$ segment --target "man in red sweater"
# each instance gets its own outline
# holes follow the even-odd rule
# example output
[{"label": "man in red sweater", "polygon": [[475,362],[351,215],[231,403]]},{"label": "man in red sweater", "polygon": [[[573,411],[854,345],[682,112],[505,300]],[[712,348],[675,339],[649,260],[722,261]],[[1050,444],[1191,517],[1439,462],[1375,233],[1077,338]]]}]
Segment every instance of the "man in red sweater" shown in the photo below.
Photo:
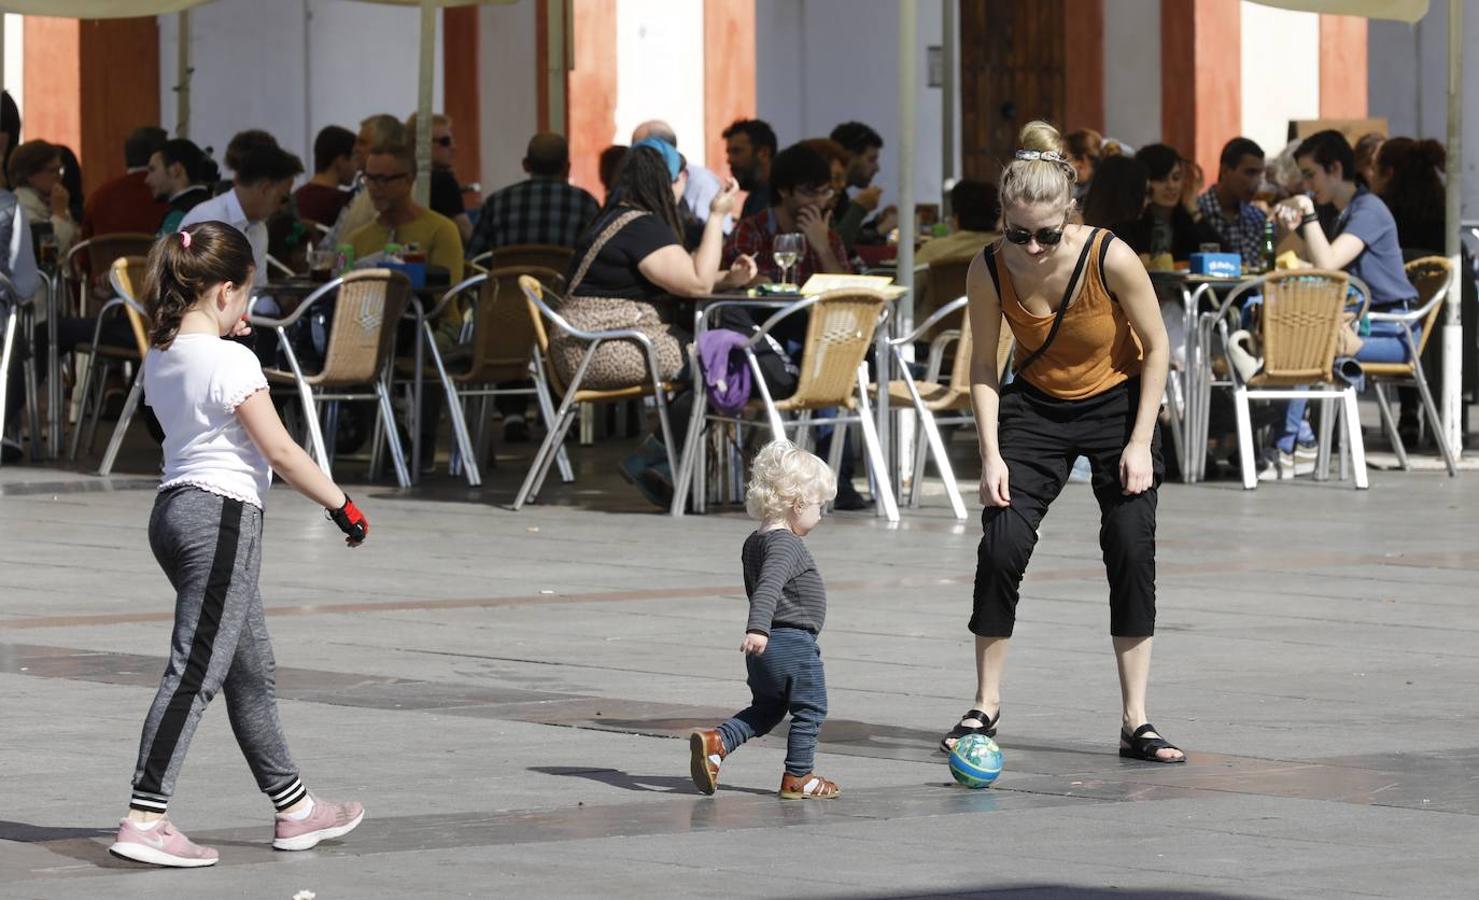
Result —
[{"label": "man in red sweater", "polygon": [[99,186],[88,199],[84,211],[82,234],[84,238],[107,234],[125,232],[152,234],[157,232],[168,210],[168,204],[157,200],[146,182],[149,158],[162,148],[168,137],[163,129],[153,126],[136,128],[124,142],[124,152],[127,172]]}]

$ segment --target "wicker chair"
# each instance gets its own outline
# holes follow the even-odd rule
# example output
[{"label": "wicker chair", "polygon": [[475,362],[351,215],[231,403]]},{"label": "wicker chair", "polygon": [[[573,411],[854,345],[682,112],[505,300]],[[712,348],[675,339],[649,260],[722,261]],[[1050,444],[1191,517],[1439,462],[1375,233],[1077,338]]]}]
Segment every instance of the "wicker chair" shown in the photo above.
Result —
[{"label": "wicker chair", "polygon": [[486,267],[489,271],[506,269],[529,268],[554,271],[564,277],[574,253],[573,248],[555,245],[529,244],[501,247],[488,252]]},{"label": "wicker chair", "polygon": [[[511,508],[518,511],[526,503],[536,498],[552,463],[576,414],[578,405],[585,403],[607,403],[649,396],[654,397],[665,447],[674,447],[666,397],[679,386],[662,379],[650,339],[643,333],[633,330],[586,332],[574,327],[551,306],[549,300],[559,298],[536,278],[526,274],[518,276],[518,284],[527,301],[527,308],[534,335],[534,365],[542,370],[545,383],[563,398]],[[601,344],[612,340],[632,340],[644,347],[648,363],[648,379],[634,385],[604,390],[582,389],[581,383],[594,353]],[[545,324],[546,319],[566,334],[587,344],[586,353],[568,385],[562,381],[549,356],[549,332]],[[675,469],[681,469],[681,458],[676,461]]]},{"label": "wicker chair", "polygon": [[[143,361],[150,349],[148,333],[148,315],[144,302],[140,297],[147,264],[146,258],[133,256],[116,259],[110,270],[110,283],[117,297],[109,303],[121,306],[131,326],[139,353],[134,377],[122,411],[118,418],[98,470],[98,474],[105,477],[110,474],[125,435],[142,399],[143,383]],[[95,406],[87,440],[90,448],[101,404],[100,400]],[[107,348],[98,344],[98,333],[96,331],[92,351],[95,359],[103,359]],[[83,431],[80,418],[74,438]],[[85,404],[87,387],[85,381],[82,387]],[[94,366],[88,369],[88,377],[92,375]]]},{"label": "wicker chair", "polygon": [[[332,472],[317,411],[316,401],[377,399],[379,408],[374,449],[378,459],[381,436],[389,446],[398,483],[404,489],[412,483],[397,430],[390,398],[389,383],[397,326],[411,300],[410,282],[404,274],[385,269],[355,270],[328,282],[304,299],[287,317],[279,319],[250,315],[251,324],[275,330],[290,369],[264,368],[269,383],[296,386],[315,458],[326,475]],[[324,298],[334,298],[335,312],[329,332],[323,368],[317,374],[304,376],[286,329]],[[373,392],[349,392],[366,384],[373,385]]]},{"label": "wicker chair", "polygon": [[[1203,384],[1230,387],[1234,394],[1243,485],[1250,490],[1257,486],[1251,418],[1250,399],[1304,399],[1339,400],[1356,489],[1367,489],[1368,483],[1355,386],[1338,382],[1333,371],[1339,330],[1347,326],[1348,287],[1355,287],[1363,297],[1357,318],[1369,304],[1369,288],[1343,271],[1293,270],[1263,276],[1244,282],[1230,293],[1217,312],[1202,316],[1203,346],[1210,346],[1210,333],[1215,328],[1221,332],[1224,358],[1227,353],[1229,316],[1236,317],[1241,309],[1240,301],[1251,292],[1263,293],[1260,329],[1263,351],[1262,369],[1246,380],[1228,358],[1226,379],[1214,383],[1208,370]],[[1199,452],[1205,455],[1205,434],[1200,439]],[[1329,445],[1322,444],[1322,457]]]},{"label": "wicker chair", "polygon": [[[535,335],[527,301],[519,287],[519,277],[525,274],[535,278],[549,291],[563,288],[563,275],[552,270],[526,267],[496,270],[472,276],[447,291],[434,309],[426,315],[427,345],[438,377],[447,397],[458,445],[452,464],[452,475],[461,470],[473,487],[482,483],[477,461],[486,458],[491,431],[488,427],[488,399],[499,395],[536,396],[547,429],[553,426],[554,406],[543,368],[533,362]],[[470,354],[464,365],[446,366],[431,335],[430,324],[455,297],[476,290],[476,297],[472,305],[472,320],[464,334],[463,346]],[[559,447],[556,460],[563,482],[573,481],[573,472],[563,445]],[[478,400],[476,436],[470,436],[466,422],[467,404],[472,399]],[[533,387],[499,387],[504,383],[529,381],[532,377]]]},{"label": "wicker chair", "polygon": [[[142,390],[142,363],[149,350],[147,311],[139,296],[147,264],[145,256],[125,256],[114,259],[107,272],[114,297],[102,306],[97,315],[92,342],[86,350],[79,348],[77,352],[85,353],[90,363],[84,368],[76,393],[80,399],[77,423],[73,433],[69,459],[75,460],[83,443],[91,451],[105,398],[107,375],[115,364],[131,364],[134,368],[134,376],[123,414],[119,418],[110,447],[114,455],[138,402],[138,395]],[[133,348],[121,348],[101,343],[104,320],[120,311],[127,317],[135,342]],[[100,474],[107,475],[114,460],[105,456],[105,465],[100,467]]]},{"label": "wicker chair", "polygon": [[[705,422],[748,422],[763,414],[775,439],[784,439],[788,427],[798,430],[798,443],[806,444],[806,430],[826,424],[841,428],[855,421],[861,425],[876,496],[890,522],[897,522],[899,516],[869,401],[866,357],[877,329],[888,316],[887,299],[880,293],[863,290],[839,290],[800,300],[776,312],[751,336],[744,348],[760,398],[749,402],[740,416],[730,417],[708,412],[706,389],[697,388],[687,440],[675,484],[673,515],[681,515],[697,473],[702,471],[701,435]],[[782,320],[809,309],[810,313],[796,391],[786,399],[774,401],[762,376],[755,349]],[[835,472],[839,467],[844,441],[833,439],[829,463]],[[819,419],[814,413],[831,408],[839,412]],[[782,417],[782,413],[798,414],[789,424]],[[695,373],[700,371],[696,354],[691,354]]]},{"label": "wicker chair", "polygon": [[[1404,267],[1408,280],[1418,289],[1418,306],[1405,313],[1368,313],[1369,321],[1393,323],[1406,346],[1406,358],[1401,362],[1361,362],[1376,397],[1382,420],[1403,470],[1410,468],[1405,446],[1399,434],[1386,391],[1389,386],[1416,387],[1421,397],[1424,412],[1450,476],[1457,476],[1457,463],[1454,451],[1449,443],[1421,365],[1421,356],[1438,323],[1446,301],[1455,284],[1451,263],[1446,257],[1428,256],[1411,261]],[[1414,328],[1420,331],[1415,338]]]},{"label": "wicker chair", "polygon": [[[909,508],[920,508],[927,453],[933,455],[956,519],[967,518],[965,506],[947,456],[939,425],[973,422],[971,395],[971,368],[973,345],[966,297],[962,296],[940,308],[911,334],[889,341],[899,372],[911,371],[903,353],[906,347],[937,328],[939,322],[960,313],[960,328],[939,331],[931,343],[928,369],[925,380],[904,379],[891,381],[888,387],[891,402],[911,406],[921,421],[914,452],[914,467],[909,500]],[[1003,320],[1000,327],[996,356],[997,373],[1004,375],[1010,361],[1014,344],[1011,330]],[[945,349],[953,344],[954,355],[947,381],[940,381],[941,362]]]}]

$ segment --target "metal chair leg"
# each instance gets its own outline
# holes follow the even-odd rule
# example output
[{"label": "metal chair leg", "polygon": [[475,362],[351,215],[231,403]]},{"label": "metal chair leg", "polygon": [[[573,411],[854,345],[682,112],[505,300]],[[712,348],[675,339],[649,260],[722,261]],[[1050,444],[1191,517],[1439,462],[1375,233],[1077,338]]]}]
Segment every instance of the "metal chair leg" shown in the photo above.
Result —
[{"label": "metal chair leg", "polygon": [[868,375],[867,366],[865,362],[859,365],[857,385],[860,419],[871,472],[876,483],[875,502],[880,503],[889,523],[899,522],[899,512],[888,474],[887,467],[880,440],[873,418],[873,412],[867,396]]},{"label": "metal chair leg", "polygon": [[[24,367],[24,382],[26,405],[28,410],[31,460],[38,464],[45,456],[42,450],[44,440],[39,400],[39,382],[37,372],[37,359],[33,340],[28,337],[28,341],[31,351]],[[27,336],[33,336],[35,331],[34,314],[27,312],[22,318],[21,326]],[[0,410],[3,410],[4,397],[0,395]],[[0,422],[0,433],[3,433],[3,422]],[[0,411],[0,419],[3,419],[3,411]]]},{"label": "metal chair leg", "polygon": [[546,436],[534,458],[513,504],[513,510],[518,511],[530,500],[537,498],[538,491],[548,467],[548,458],[553,454],[553,448],[559,445],[576,414],[571,403],[562,403]]},{"label": "metal chair leg", "polygon": [[1348,448],[1352,469],[1353,480],[1357,489],[1364,490],[1368,488],[1368,476],[1356,394],[1354,388],[1348,387],[1342,393]]},{"label": "metal chair leg", "polygon": [[1458,472],[1455,449],[1449,442],[1447,433],[1444,429],[1428,384],[1419,364],[1414,369],[1414,381],[1421,397],[1429,426],[1438,445],[1450,477],[1456,477]]},{"label": "metal chair leg", "polygon": [[92,389],[92,383],[96,366],[90,356],[83,361],[81,376],[74,389],[74,401],[77,405],[77,416],[71,437],[68,458],[69,462],[75,462],[80,450],[82,434],[88,411],[88,396]]},{"label": "metal chair leg", "polygon": [[1254,490],[1257,486],[1257,478],[1254,457],[1254,443],[1252,434],[1249,401],[1246,390],[1240,386],[1234,388],[1234,399],[1239,445],[1239,454],[1243,485],[1246,490]]},{"label": "metal chair leg", "polygon": [[1320,398],[1318,403],[1319,417],[1319,425],[1317,459],[1316,465],[1313,475],[1313,480],[1320,481],[1328,480],[1329,476],[1330,448],[1335,416],[1334,401],[1328,397]]},{"label": "metal chair leg", "polygon": [[[674,493],[670,514],[674,516],[681,516],[688,505],[696,512],[701,508],[699,503],[693,496],[695,460],[698,456],[698,446],[704,442],[704,428],[707,403],[707,392],[701,387],[696,389],[679,465],[674,470]],[[690,352],[690,365],[695,366],[693,372],[698,372],[696,352]]]},{"label": "metal chair leg", "polygon": [[[85,447],[90,455],[95,445],[96,433],[103,409],[107,394],[107,382],[112,370],[112,362],[102,363],[100,376],[94,380],[95,389],[92,404],[92,411],[87,422],[86,433],[83,439]],[[93,368],[98,369],[98,365],[94,364]]]},{"label": "metal chair leg", "polygon": [[1385,391],[1385,385],[1379,382],[1373,382],[1372,387],[1379,411],[1382,424],[1395,453],[1399,466],[1405,471],[1411,469],[1404,442],[1402,440]]},{"label": "metal chair leg", "polygon": [[[552,393],[545,375],[546,370],[541,352],[535,347],[534,354],[534,368],[532,374],[539,408],[547,431],[554,428],[555,410]],[[568,453],[562,441],[556,449],[556,461],[562,482],[571,484],[574,480],[573,468],[570,462]]]},{"label": "metal chair leg", "polygon": [[[423,323],[425,336],[433,363],[447,399],[448,413],[452,426],[454,441],[463,458],[462,463],[469,486],[476,487],[480,485],[481,478],[471,439],[462,410],[461,399],[445,368],[441,355],[435,344],[435,339],[429,323]],[[435,454],[435,446],[431,451]]]},{"label": "metal chair leg", "polygon": [[144,377],[142,363],[136,372],[122,411],[111,436],[97,474],[103,477],[109,476],[128,428],[142,398]]},{"label": "metal chair leg", "polygon": [[929,447],[933,454],[955,517],[959,520],[966,520],[967,512],[948,458],[943,440],[934,417],[927,409],[920,405],[916,409],[921,427],[926,436]]},{"label": "metal chair leg", "polygon": [[18,326],[18,311],[12,308],[6,314],[3,338],[0,338],[0,437],[4,437],[5,429],[5,416],[11,358],[12,358],[15,336]]},{"label": "metal chair leg", "polygon": [[379,404],[380,416],[384,422],[386,441],[389,447],[398,482],[400,488],[405,489],[410,487],[411,481],[404,452],[394,425],[394,412],[389,389],[383,380],[376,380],[375,387]]}]

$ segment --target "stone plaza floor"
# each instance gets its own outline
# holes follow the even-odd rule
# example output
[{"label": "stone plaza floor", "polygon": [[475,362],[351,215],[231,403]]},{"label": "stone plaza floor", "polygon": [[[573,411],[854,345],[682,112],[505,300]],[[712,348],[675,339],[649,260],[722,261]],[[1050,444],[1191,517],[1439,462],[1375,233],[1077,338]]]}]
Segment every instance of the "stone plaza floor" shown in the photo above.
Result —
[{"label": "stone plaza floor", "polygon": [[785,729],[742,748],[725,762],[719,794],[702,797],[689,783],[686,734],[747,704],[740,644],[746,616],[738,550],[751,525],[735,510],[677,520],[648,511],[628,487],[580,452],[581,479],[517,514],[506,508],[524,468],[510,460],[473,491],[442,474],[406,493],[381,485],[348,486],[374,525],[368,545],[351,552],[311,503],[278,485],[269,501],[262,586],[275,645],[283,717],[305,782],[318,793],[365,803],[366,822],[348,838],[297,854],[271,850],[271,806],[257,793],[220,708],[211,709],[195,739],[170,814],[183,831],[222,853],[215,869],[161,872],[115,859],[105,851],[126,805],[140,727],[167,653],[173,600],[144,534],[154,489],[145,464],[106,480],[59,468],[0,468],[0,898],[274,898],[607,897],[1474,897],[1479,869],[1479,543],[1479,476],[1372,471],[1370,491],[1300,479],[1245,492],[1228,482],[1162,488],[1159,525],[1159,613],[1150,718],[1191,756],[1187,766],[1159,766],[1117,758],[1118,702],[1095,506],[1085,485],[1070,485],[1047,519],[1026,583],[1008,668],[1000,737],[1006,769],[993,789],[956,787],[935,742],[969,704],[974,685],[968,618],[979,521],[955,522],[938,496],[893,528],[868,513],[834,514],[808,540],[829,588],[829,616],[821,640],[831,696],[817,767],[843,787],[835,802],[778,801]]}]

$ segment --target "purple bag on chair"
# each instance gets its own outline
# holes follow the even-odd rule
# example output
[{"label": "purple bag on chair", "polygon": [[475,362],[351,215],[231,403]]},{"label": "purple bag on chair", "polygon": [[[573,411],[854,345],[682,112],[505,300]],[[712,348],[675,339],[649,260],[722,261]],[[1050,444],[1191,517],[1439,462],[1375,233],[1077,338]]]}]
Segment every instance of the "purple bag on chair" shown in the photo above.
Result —
[{"label": "purple bag on chair", "polygon": [[743,349],[748,339],[743,333],[727,329],[714,329],[701,333],[697,340],[697,356],[704,375],[704,382],[709,402],[719,413],[733,415],[741,411],[750,398],[752,383],[752,375]]}]

